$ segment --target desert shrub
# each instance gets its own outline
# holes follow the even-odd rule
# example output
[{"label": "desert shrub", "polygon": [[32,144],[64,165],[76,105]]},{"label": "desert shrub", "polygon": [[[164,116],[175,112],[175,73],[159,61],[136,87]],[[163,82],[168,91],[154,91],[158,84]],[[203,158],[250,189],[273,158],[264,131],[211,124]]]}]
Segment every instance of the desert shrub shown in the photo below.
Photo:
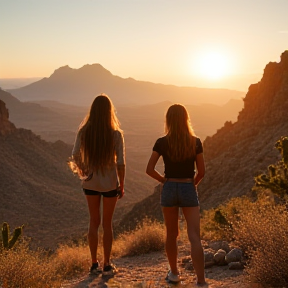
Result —
[{"label": "desert shrub", "polygon": [[234,225],[239,222],[243,213],[253,204],[251,200],[245,196],[230,199],[227,203],[220,205],[216,208],[203,211],[201,218],[201,238],[208,240],[223,240],[232,241],[234,238]]},{"label": "desert shrub", "polygon": [[26,288],[36,288],[41,287],[46,288],[57,287],[61,287],[59,279],[55,271],[53,266],[49,260],[49,257],[42,251],[33,251],[29,250],[27,243],[21,243],[14,248],[14,249],[3,251],[0,256],[0,287],[7,288],[13,288],[17,287]]},{"label": "desert shrub", "polygon": [[121,234],[116,240],[113,245],[113,254],[116,256],[131,256],[145,254],[154,251],[161,251],[164,247],[164,228],[163,224],[159,223],[159,222],[151,220],[147,218],[142,221],[135,230],[128,233]]},{"label": "desert shrub", "polygon": [[260,203],[255,202],[254,205],[241,216],[241,220],[235,228],[235,237],[245,252],[248,257],[248,264],[246,270],[251,280],[275,286],[280,285],[288,285],[288,279],[288,213],[285,205],[274,205],[267,201],[266,203],[262,200],[261,205],[256,205]]},{"label": "desert shrub", "polygon": [[55,272],[60,278],[65,280],[75,278],[75,276],[80,275],[88,271],[91,260],[90,254],[88,245],[80,244],[78,245],[69,246],[67,245],[61,245],[57,250],[51,259],[51,262],[56,272]]}]

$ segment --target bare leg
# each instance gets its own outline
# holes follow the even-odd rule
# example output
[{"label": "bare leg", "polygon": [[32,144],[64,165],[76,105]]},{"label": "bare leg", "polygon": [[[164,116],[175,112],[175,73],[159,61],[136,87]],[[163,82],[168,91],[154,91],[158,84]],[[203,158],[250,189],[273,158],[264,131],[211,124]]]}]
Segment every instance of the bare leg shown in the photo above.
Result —
[{"label": "bare leg", "polygon": [[179,233],[178,223],[179,209],[178,207],[163,207],[162,209],[164,217],[166,228],[166,237],[165,248],[170,267],[171,272],[174,274],[178,274],[177,261],[178,250],[177,247],[177,240]]},{"label": "bare leg", "polygon": [[101,196],[97,195],[86,195],[86,198],[88,205],[90,217],[89,227],[88,234],[88,241],[91,255],[92,263],[96,263],[97,262],[97,258],[98,238],[98,230],[101,220],[100,210],[100,206]]},{"label": "bare leg", "polygon": [[189,240],[191,244],[191,256],[194,268],[196,272],[197,276],[197,282],[200,284],[205,283],[204,262],[204,255],[200,237],[200,214],[199,207],[182,207],[182,210],[187,223],[187,231]]},{"label": "bare leg", "polygon": [[104,266],[110,263],[111,248],[112,249],[113,236],[112,221],[113,215],[118,198],[119,197],[103,197],[103,224],[102,222],[103,228],[103,238],[104,258]]}]

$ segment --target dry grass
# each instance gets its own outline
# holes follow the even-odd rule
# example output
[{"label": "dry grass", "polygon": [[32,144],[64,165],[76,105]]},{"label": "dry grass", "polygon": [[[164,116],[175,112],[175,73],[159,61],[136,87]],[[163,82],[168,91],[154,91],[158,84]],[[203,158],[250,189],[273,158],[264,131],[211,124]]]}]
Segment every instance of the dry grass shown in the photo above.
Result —
[{"label": "dry grass", "polygon": [[60,275],[61,279],[71,279],[75,278],[75,275],[80,275],[86,273],[89,269],[91,262],[89,249],[86,244],[82,244],[78,245],[70,246],[64,245],[60,246],[57,250],[55,254],[52,258],[51,261],[57,274]]},{"label": "dry grass", "polygon": [[164,249],[164,225],[156,221],[152,221],[148,219],[144,219],[144,220],[134,231],[120,235],[116,240],[113,245],[113,255],[118,256],[131,256],[145,254],[154,251],[159,251]]},{"label": "dry grass", "polygon": [[[215,209],[205,210],[201,218],[201,238],[208,240],[223,240],[232,241],[234,238],[234,225],[239,222],[242,216],[245,211],[249,210],[251,205],[253,205],[252,201],[248,197],[245,196],[241,197],[233,198],[225,204],[219,206]],[[215,215],[223,215],[223,220],[219,219],[215,222]]]},{"label": "dry grass", "polygon": [[261,205],[256,205],[260,203],[255,202],[251,209],[241,216],[241,220],[235,228],[235,237],[237,241],[243,248],[249,258],[248,264],[246,270],[251,280],[264,284],[268,284],[274,287],[287,287],[288,283],[288,216],[287,207],[283,205],[274,205],[267,201],[266,203],[262,200]]},{"label": "dry grass", "polygon": [[83,245],[75,246],[71,247],[67,246],[62,246],[57,250],[55,254],[49,256],[45,252],[40,250],[36,251],[29,250],[28,243],[23,242],[13,249],[6,251],[2,251],[0,258],[0,287],[7,288],[13,288],[17,287],[26,288],[56,288],[61,287],[61,283],[87,272],[90,264],[90,256],[88,247]]},{"label": "dry grass", "polygon": [[[246,272],[250,280],[274,286],[288,287],[288,214],[287,207],[283,205],[277,205],[268,197],[264,195],[254,202],[245,197],[233,199],[219,208],[227,223],[224,225],[214,222],[215,210],[206,211],[202,219],[202,225],[210,225],[202,227],[203,235],[212,237],[214,239],[221,237],[229,237],[244,250],[247,260]],[[27,243],[23,242],[11,250],[0,253],[0,287],[7,288],[17,287],[26,288],[42,287],[47,288],[59,288],[63,282],[84,274],[88,271],[90,263],[90,254],[87,244],[79,244],[71,246],[64,245],[59,247],[53,255],[48,255],[42,251],[30,251]],[[120,235],[113,243],[112,257],[132,256],[162,250],[164,246],[164,226],[158,222],[145,219],[134,231]],[[99,237],[99,253],[102,258],[102,248],[101,237]],[[228,222],[229,228],[225,227]]]},{"label": "dry grass", "polygon": [[[50,256],[42,250],[34,251],[29,249],[29,243],[23,241],[13,249],[0,252],[0,287],[7,288],[13,288],[17,287],[26,288],[58,288],[66,281],[87,273],[90,265],[90,253],[87,244],[79,244],[71,246],[65,245],[60,246],[54,254]],[[162,224],[145,219],[136,230],[126,234],[123,234],[114,241],[113,246],[113,256],[116,257],[136,255],[148,253],[154,251],[162,250],[164,246],[164,228]],[[101,237],[99,237],[99,258],[103,257],[101,249],[102,248]]]},{"label": "dry grass", "polygon": [[[259,282],[265,285],[272,285],[272,287],[287,287],[288,281],[288,215],[287,206],[283,205],[276,205],[273,198],[267,191],[263,191],[263,193],[259,193],[257,200],[253,202],[249,198],[245,197],[231,199],[226,205],[222,205],[217,208],[205,212],[202,218],[202,237],[210,240],[221,239],[233,241],[242,248],[247,258],[247,265],[245,269],[249,279],[254,282]],[[222,216],[224,216],[226,223],[222,225],[215,221],[215,211],[220,211]]]},{"label": "dry grass", "polygon": [[6,251],[2,251],[0,258],[0,286],[4,288],[13,288],[17,287],[26,288],[33,288],[44,287],[42,288],[60,287],[59,276],[55,273],[55,269],[47,256],[40,251],[33,251],[29,250],[27,243],[22,243],[13,249]]}]

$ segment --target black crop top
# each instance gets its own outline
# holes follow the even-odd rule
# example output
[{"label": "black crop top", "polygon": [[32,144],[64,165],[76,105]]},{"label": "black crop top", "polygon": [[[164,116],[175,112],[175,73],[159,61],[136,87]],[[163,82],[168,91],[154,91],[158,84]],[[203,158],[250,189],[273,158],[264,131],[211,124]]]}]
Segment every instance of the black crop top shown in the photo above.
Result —
[{"label": "black crop top", "polygon": [[[181,162],[174,162],[169,158],[168,153],[168,144],[167,137],[165,136],[163,137],[158,139],[155,144],[153,148],[153,150],[162,156],[164,161],[165,169],[164,174],[165,172],[165,178],[194,178],[195,172],[194,168],[195,162],[195,157],[189,158]],[[201,140],[197,137],[196,138],[196,154],[204,153],[203,152],[203,148]]]}]

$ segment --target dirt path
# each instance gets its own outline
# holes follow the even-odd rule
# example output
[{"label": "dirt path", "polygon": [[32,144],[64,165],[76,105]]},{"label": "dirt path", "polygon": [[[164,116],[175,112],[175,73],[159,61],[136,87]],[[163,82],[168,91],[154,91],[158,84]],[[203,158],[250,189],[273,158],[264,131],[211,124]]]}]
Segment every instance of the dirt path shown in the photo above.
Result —
[{"label": "dirt path", "polygon": [[[176,287],[190,288],[191,287],[198,287],[195,283],[196,277],[191,268],[191,263],[187,254],[187,248],[179,246],[179,266],[183,280],[178,285],[167,283],[165,279],[168,269],[167,259],[164,252],[155,252],[139,256],[118,258],[113,260],[113,262],[118,268],[118,273],[113,276],[102,276],[101,274],[97,276],[90,276],[88,275],[69,283],[66,284],[62,287],[69,288],[91,288],[102,287],[133,288]],[[214,266],[206,269],[205,268],[207,284],[205,287],[210,288],[262,288],[262,286],[258,284],[245,283],[245,281],[242,270],[229,270],[227,266]]]}]

